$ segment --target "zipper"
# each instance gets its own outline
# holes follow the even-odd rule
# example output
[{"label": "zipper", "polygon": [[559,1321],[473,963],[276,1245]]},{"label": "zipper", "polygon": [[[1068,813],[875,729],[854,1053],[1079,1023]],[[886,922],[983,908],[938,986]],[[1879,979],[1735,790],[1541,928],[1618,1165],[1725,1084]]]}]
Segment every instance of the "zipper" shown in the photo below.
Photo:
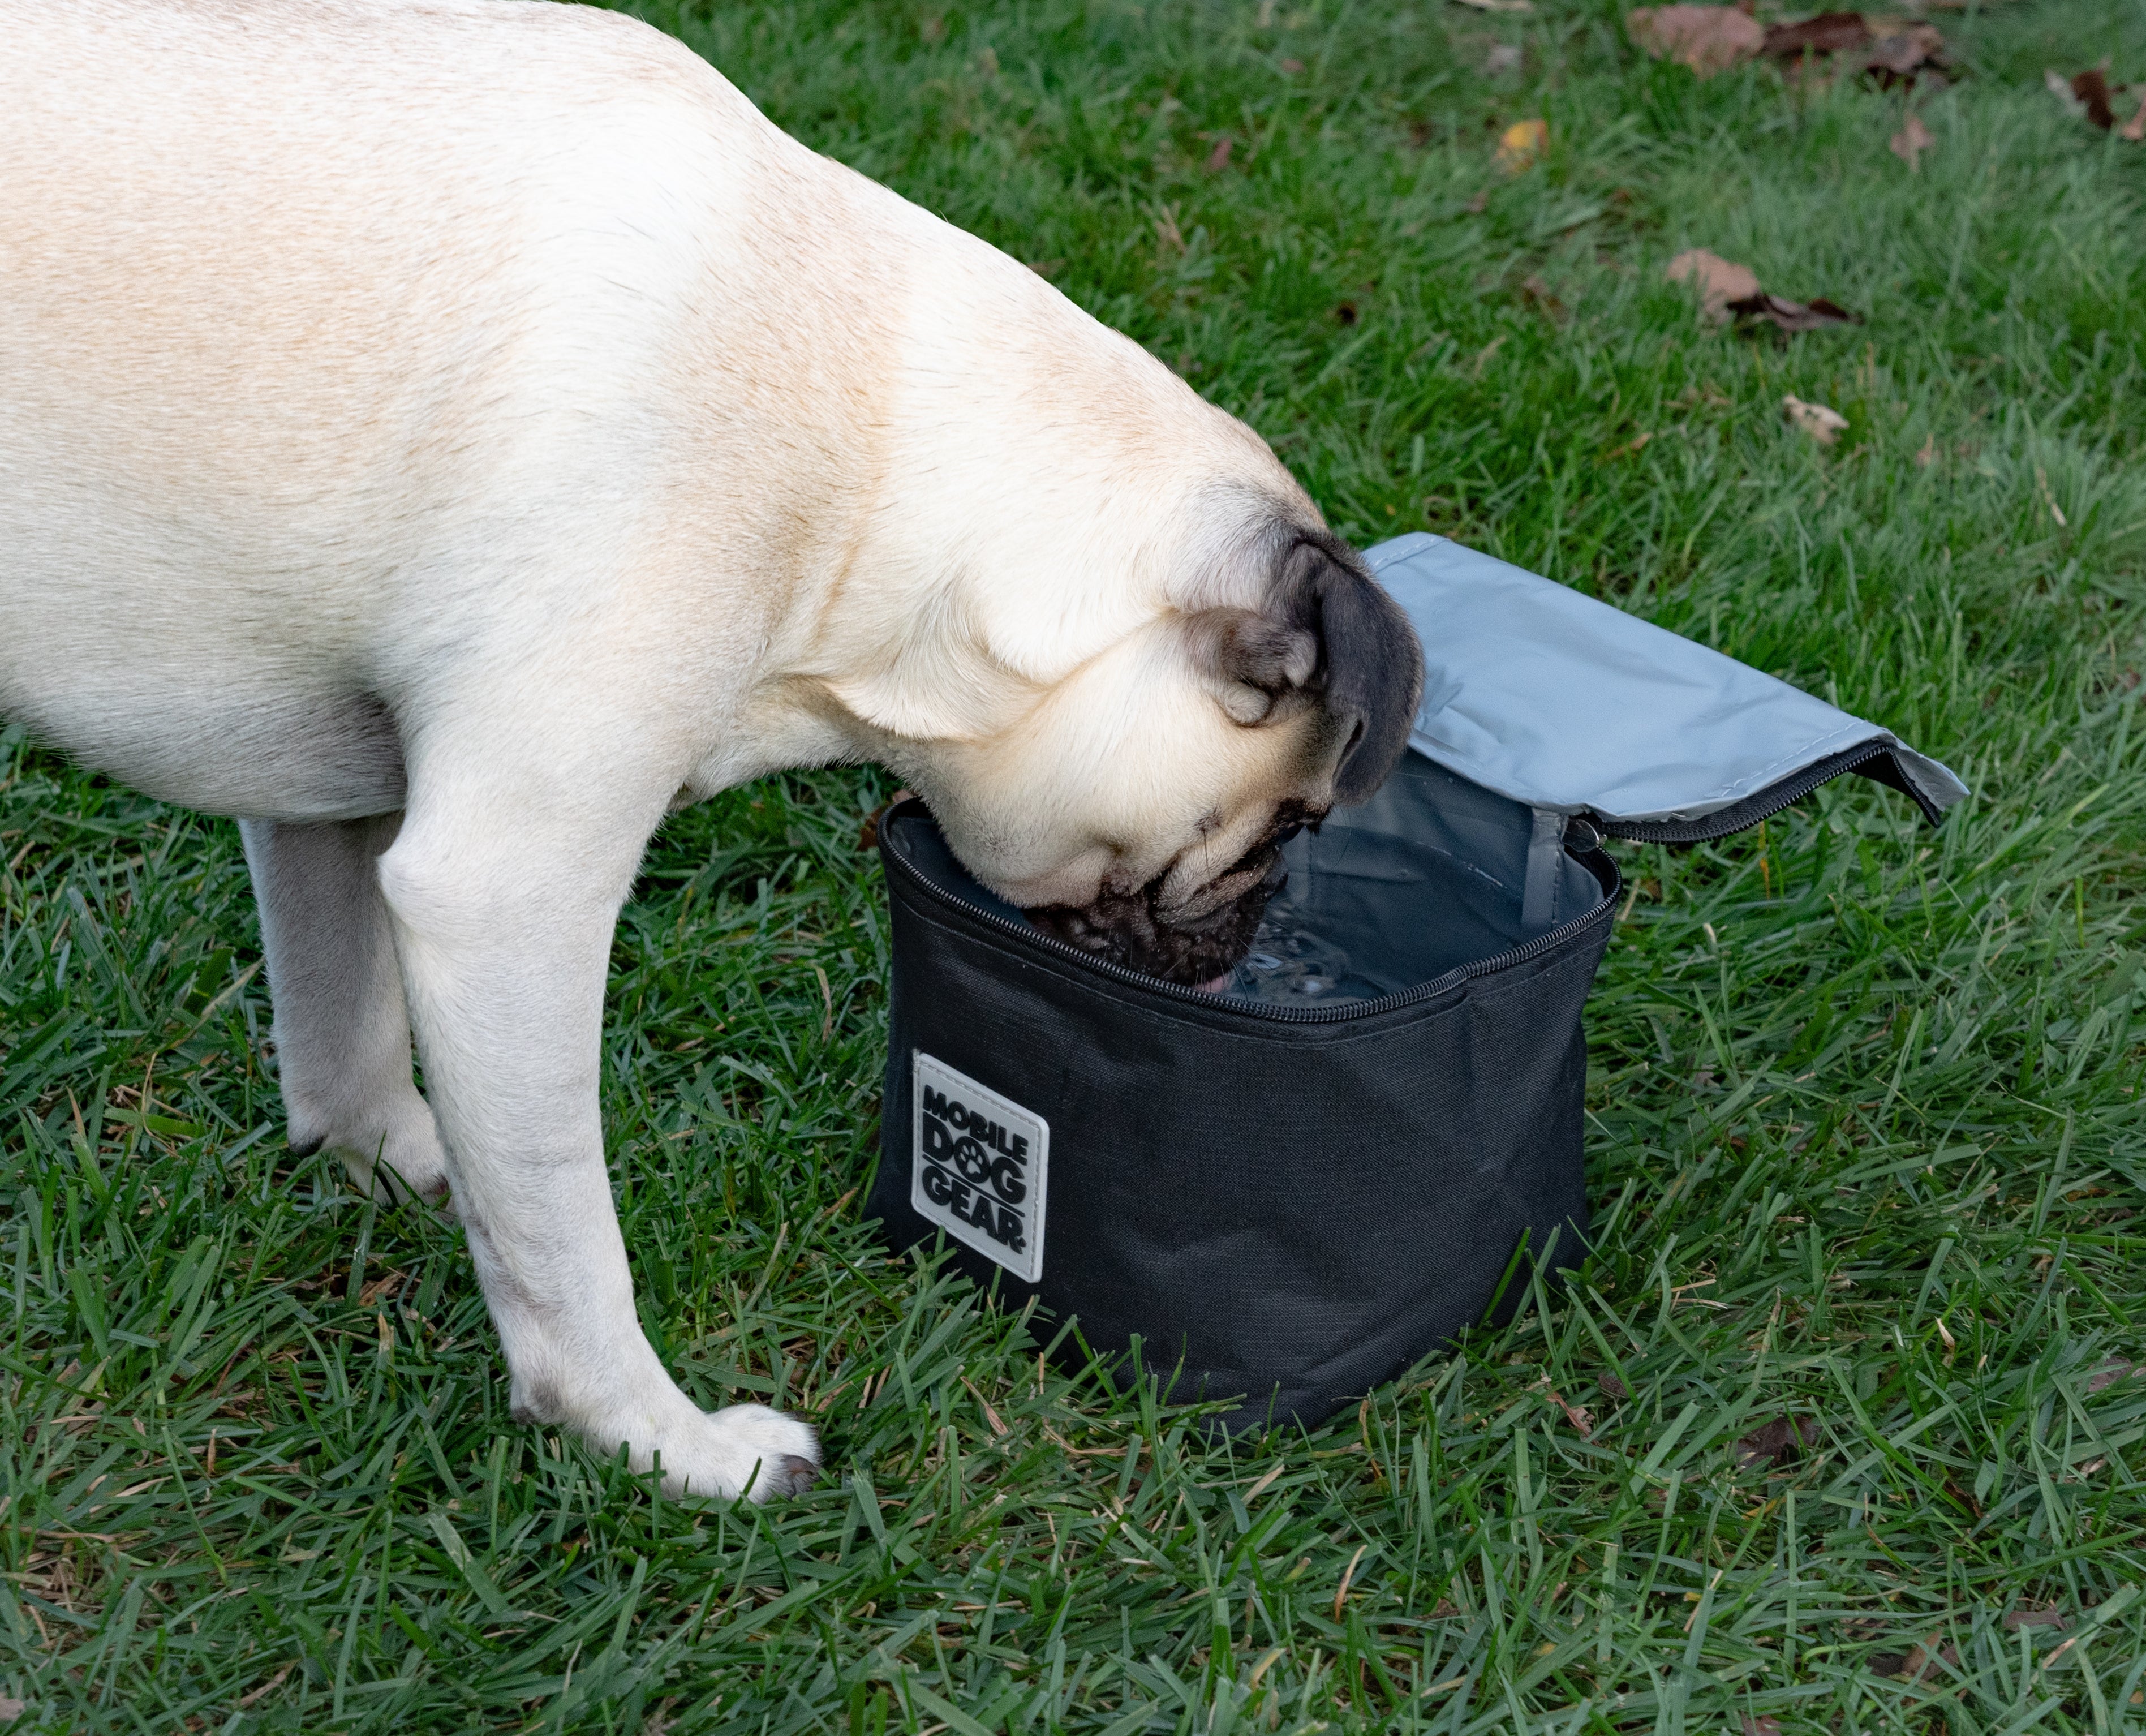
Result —
[{"label": "zipper", "polygon": [[1614,861],[1610,863],[1614,884],[1590,911],[1504,953],[1459,966],[1425,985],[1375,1000],[1338,1003],[1330,1009],[1295,1009],[1244,1001],[1170,982],[1094,956],[1026,923],[1018,923],[969,903],[926,876],[892,845],[886,826],[892,813],[881,817],[881,855],[911,884],[939,903],[1046,955],[1079,965],[1109,980],[1211,1010],[1221,1010],[1259,1020],[1291,1024],[1336,1023],[1393,1010],[1443,995],[1467,980],[1529,960],[1564,944],[1612,912],[1623,880]]},{"label": "zipper", "polygon": [[[1754,796],[1714,813],[1691,821],[1617,821],[1589,815],[1589,822],[1605,835],[1630,841],[1678,845],[1715,841],[1754,826],[1789,807],[1816,788],[1834,778],[1890,756],[1888,744],[1870,741],[1822,759]],[[1934,825],[1941,816],[1910,782],[1881,779],[1909,795]]]}]

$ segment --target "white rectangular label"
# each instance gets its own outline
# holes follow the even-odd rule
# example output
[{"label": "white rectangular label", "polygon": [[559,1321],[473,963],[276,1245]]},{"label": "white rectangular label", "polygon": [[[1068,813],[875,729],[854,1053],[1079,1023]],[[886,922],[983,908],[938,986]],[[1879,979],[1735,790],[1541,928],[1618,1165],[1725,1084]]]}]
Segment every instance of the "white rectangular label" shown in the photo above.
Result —
[{"label": "white rectangular label", "polygon": [[925,1053],[913,1050],[911,1205],[918,1214],[1029,1283],[1038,1282],[1042,1269],[1049,1129],[1045,1120]]}]

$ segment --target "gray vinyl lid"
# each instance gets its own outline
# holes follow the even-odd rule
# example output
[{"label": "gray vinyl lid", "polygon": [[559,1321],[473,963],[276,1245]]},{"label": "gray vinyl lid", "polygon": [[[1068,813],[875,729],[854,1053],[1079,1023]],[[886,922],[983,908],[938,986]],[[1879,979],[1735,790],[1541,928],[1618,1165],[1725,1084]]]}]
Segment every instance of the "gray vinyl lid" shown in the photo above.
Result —
[{"label": "gray vinyl lid", "polygon": [[1832,776],[1854,770],[1909,793],[1934,824],[1968,791],[1955,774],[1878,726],[1853,716],[1774,677],[1551,581],[1429,533],[1412,533],[1374,546],[1365,555],[1370,567],[1410,616],[1424,645],[1426,682],[1410,745],[1449,770],[1540,811],[1587,816],[1619,836],[1679,841],[1724,835],[1764,817]]}]

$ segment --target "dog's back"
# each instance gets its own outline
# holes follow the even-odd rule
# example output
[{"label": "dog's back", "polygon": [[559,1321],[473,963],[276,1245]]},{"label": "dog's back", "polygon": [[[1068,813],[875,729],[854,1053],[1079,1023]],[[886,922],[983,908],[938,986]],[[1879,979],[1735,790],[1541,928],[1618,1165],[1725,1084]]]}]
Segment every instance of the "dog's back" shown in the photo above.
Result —
[{"label": "dog's back", "polygon": [[764,122],[713,70],[656,32],[596,10],[484,0],[0,0],[0,104],[12,123],[0,189],[0,713],[152,793],[215,811],[333,816],[394,807],[402,772],[380,695],[408,689],[422,660],[452,653],[470,591],[571,571],[596,582],[626,561],[621,543],[676,536],[646,518],[669,466],[709,454],[673,425],[681,337],[772,324],[763,245],[767,178],[835,173]]}]

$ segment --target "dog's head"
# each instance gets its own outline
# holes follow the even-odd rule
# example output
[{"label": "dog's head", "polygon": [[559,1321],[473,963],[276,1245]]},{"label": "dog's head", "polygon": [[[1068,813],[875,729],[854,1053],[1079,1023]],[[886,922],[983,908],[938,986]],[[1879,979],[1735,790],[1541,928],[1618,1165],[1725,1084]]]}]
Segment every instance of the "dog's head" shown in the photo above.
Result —
[{"label": "dog's head", "polygon": [[1012,726],[904,769],[931,801],[952,846],[971,871],[1059,938],[1109,960],[1180,983],[1205,982],[1231,967],[1246,952],[1268,897],[1280,883],[1279,849],[1300,826],[1317,825],[1332,806],[1364,800],[1380,785],[1404,748],[1420,696],[1422,653],[1406,617],[1344,543],[1302,522],[1274,521],[1255,539],[1238,604],[1163,608],[1053,682]]}]

